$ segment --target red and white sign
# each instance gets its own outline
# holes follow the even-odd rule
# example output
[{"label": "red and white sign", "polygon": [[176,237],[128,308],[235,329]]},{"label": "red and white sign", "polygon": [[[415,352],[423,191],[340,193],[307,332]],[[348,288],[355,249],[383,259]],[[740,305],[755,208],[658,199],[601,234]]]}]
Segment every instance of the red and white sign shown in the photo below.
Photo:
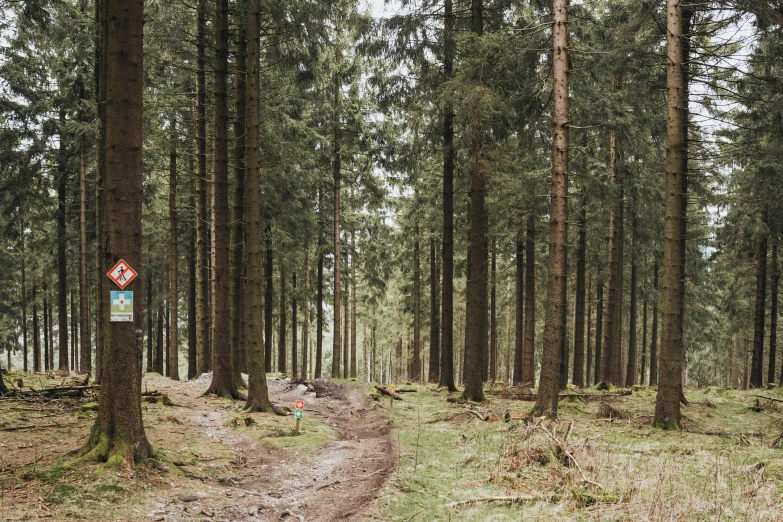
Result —
[{"label": "red and white sign", "polygon": [[123,289],[137,276],[137,272],[130,267],[124,260],[120,260],[106,275],[121,289]]},{"label": "red and white sign", "polygon": [[295,409],[304,409],[304,401],[302,400],[296,400],[295,403]]}]

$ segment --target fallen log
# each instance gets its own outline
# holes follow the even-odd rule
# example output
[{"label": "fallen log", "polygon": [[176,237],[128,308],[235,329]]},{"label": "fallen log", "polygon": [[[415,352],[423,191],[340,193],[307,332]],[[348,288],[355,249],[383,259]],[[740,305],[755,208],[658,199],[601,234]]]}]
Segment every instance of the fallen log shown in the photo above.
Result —
[{"label": "fallen log", "polygon": [[402,401],[404,399],[396,393],[393,393],[389,390],[381,386],[376,384],[375,387],[382,395],[388,396],[394,399],[394,400],[398,400]]}]

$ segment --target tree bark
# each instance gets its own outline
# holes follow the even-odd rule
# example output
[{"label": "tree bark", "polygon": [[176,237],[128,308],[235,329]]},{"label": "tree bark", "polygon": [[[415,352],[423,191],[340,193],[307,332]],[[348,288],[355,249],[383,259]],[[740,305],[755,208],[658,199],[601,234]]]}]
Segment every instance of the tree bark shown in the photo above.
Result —
[{"label": "tree bark", "polygon": [[642,342],[641,347],[642,347],[639,379],[638,382],[643,385],[647,382],[646,376],[647,356],[647,345],[648,311],[648,305],[646,297],[643,301],[642,328]]},{"label": "tree bark", "polygon": [[587,305],[586,348],[586,369],[584,386],[587,387],[591,386],[592,381],[594,357],[592,339],[592,314],[593,310],[592,291],[592,272],[588,272],[587,277],[587,288],[586,293]]},{"label": "tree bark", "polygon": [[33,310],[33,373],[39,373],[41,370],[41,355],[40,336],[38,314],[37,289],[35,283],[32,290]]},{"label": "tree bark", "polygon": [[[776,362],[777,334],[778,296],[779,289],[780,271],[778,261],[778,238],[777,227],[773,226],[771,232],[771,257],[770,261],[771,267],[770,292],[770,322],[769,345],[769,361],[768,382],[775,382]],[[783,384],[783,372],[781,372],[781,381]]]},{"label": "tree bark", "polygon": [[536,409],[541,413],[552,416],[557,416],[558,394],[558,372],[560,364],[560,351],[564,336],[563,311],[565,304],[567,229],[568,153],[568,51],[567,0],[553,0],[553,14],[554,18],[553,33],[553,126],[552,179],[550,218],[549,268],[547,280],[547,302],[545,324],[543,357]]},{"label": "tree bark", "polygon": [[147,359],[146,372],[151,372],[155,371],[154,360],[154,348],[153,325],[153,320],[154,316],[153,311],[153,300],[152,277],[152,272],[151,269],[148,273],[146,285],[147,293],[146,321],[147,325]]},{"label": "tree bark", "polygon": [[767,209],[757,214],[757,218],[760,222],[763,231],[759,240],[756,261],[756,284],[755,305],[753,346],[750,381],[750,388],[759,388],[763,386],[763,353],[766,301],[768,234],[767,229]]},{"label": "tree bark", "polygon": [[433,234],[430,240],[430,346],[428,376],[428,382],[433,383],[438,383],[440,375],[440,324],[439,285],[440,279],[439,274],[437,252],[437,237],[433,229]]},{"label": "tree bark", "polygon": [[212,357],[210,339],[210,316],[209,312],[210,300],[210,280],[209,261],[210,251],[208,231],[209,221],[207,205],[206,110],[206,20],[207,0],[197,0],[197,47],[196,70],[197,81],[196,98],[196,148],[197,164],[196,189],[197,194],[196,207],[197,235],[197,345],[197,374],[203,374],[210,370],[212,363]]},{"label": "tree bark", "polygon": [[108,292],[108,283],[105,279],[105,274],[102,269],[105,246],[104,241],[106,233],[104,229],[105,221],[105,184],[107,165],[106,119],[107,95],[108,29],[108,0],[96,0],[95,4],[96,32],[96,58],[95,79],[96,111],[98,122],[98,137],[96,146],[95,215],[96,244],[95,253],[96,309],[96,355],[95,378],[96,382],[101,383],[103,375],[103,356],[105,341],[105,332],[108,327],[108,317],[109,311],[104,304],[103,296]]},{"label": "tree bark", "polygon": [[28,362],[28,336],[27,313],[28,303],[26,289],[26,278],[25,261],[24,256],[21,259],[21,280],[22,320],[23,342],[23,369],[24,373],[28,373],[29,369]]},{"label": "tree bark", "polygon": [[260,17],[261,9],[260,0],[246,0],[249,13],[247,20],[247,92],[247,133],[245,157],[246,163],[246,257],[247,278],[244,295],[244,306],[248,367],[248,394],[245,409],[252,411],[275,411],[269,398],[266,376],[265,353],[263,331],[263,319],[264,313],[262,301],[263,285],[262,263],[261,182],[259,147],[260,59]]},{"label": "tree bark", "polygon": [[[188,362],[187,379],[192,379],[197,376],[198,343],[197,338],[197,272],[196,255],[197,247],[196,243],[198,215],[196,209],[196,180],[194,178],[190,191],[190,206],[192,210],[192,220],[189,227],[187,255],[188,263],[188,320],[187,324],[188,340]],[[189,153],[189,172],[194,176],[196,175],[194,157]]]},{"label": "tree bark", "polygon": [[[485,206],[486,184],[482,154],[483,146],[483,122],[474,119],[470,138],[472,147],[470,165],[470,211],[469,250],[466,307],[466,343],[464,357],[463,379],[465,387],[462,396],[465,400],[480,402],[484,401],[483,384],[483,376],[485,364],[485,334],[487,309],[485,305],[486,295],[485,234]],[[471,0],[471,31],[480,39],[483,34],[483,0]]]},{"label": "tree bark", "polygon": [[50,319],[51,315],[50,310],[50,303],[48,297],[47,283],[44,283],[43,288],[43,307],[42,311],[43,317],[43,327],[44,343],[43,347],[44,365],[44,371],[48,371],[51,370],[50,350]]},{"label": "tree bark", "polygon": [[301,379],[309,379],[309,374],[308,370],[310,361],[308,356],[309,348],[310,309],[310,291],[309,287],[310,275],[309,257],[310,251],[309,236],[305,244],[304,273],[304,286],[303,290],[304,294],[303,313],[302,344],[302,360]]},{"label": "tree bark", "polygon": [[[322,226],[318,232],[318,249],[316,302],[317,300],[316,329],[316,343],[315,366],[313,378],[322,378],[323,374],[322,368],[323,350],[323,295],[324,273],[324,255],[323,250],[324,246],[324,242]],[[319,217],[322,217],[323,201],[323,192],[320,186],[318,192],[318,199]],[[321,226],[324,220],[320,219]]]},{"label": "tree bark", "polygon": [[273,351],[273,305],[274,301],[273,288],[273,255],[271,235],[271,228],[268,223],[265,227],[265,253],[264,276],[265,285],[264,306],[264,331],[265,345],[264,360],[265,367],[271,371],[273,370],[273,363],[272,359]]},{"label": "tree bark", "polygon": [[332,362],[331,377],[336,378],[340,376],[341,356],[341,348],[342,344],[341,333],[341,264],[340,211],[341,169],[341,143],[339,123],[339,108],[341,100],[340,81],[338,75],[335,71],[333,79],[334,112],[333,119],[333,153],[332,157],[333,177],[333,237],[334,271],[333,283],[334,287],[333,296],[333,343],[332,352],[333,358]]},{"label": "tree bark", "polygon": [[170,231],[169,286],[169,307],[170,319],[169,324],[168,369],[169,377],[174,380],[180,380],[179,371],[178,329],[179,315],[178,311],[179,293],[178,289],[179,271],[178,242],[177,238],[178,226],[178,213],[176,201],[177,195],[177,146],[178,138],[176,130],[176,115],[171,116],[171,139],[169,165],[169,211]]},{"label": "tree bark", "polygon": [[638,278],[637,274],[638,254],[638,222],[635,209],[633,209],[631,219],[632,223],[631,272],[630,307],[629,332],[628,356],[625,383],[625,387],[630,387],[637,383],[637,359],[636,355],[637,349],[637,323],[638,301]]},{"label": "tree bark", "polygon": [[[454,378],[453,313],[454,249],[454,213],[453,206],[454,184],[454,162],[455,158],[454,141],[454,111],[452,105],[447,102],[444,112],[443,151],[444,160],[443,175],[443,231],[442,264],[443,275],[442,290],[441,353],[439,387],[446,388],[450,391],[456,391]],[[454,43],[454,20],[452,0],[444,0],[444,80],[449,81],[453,73]]]},{"label": "tree bark", "polygon": [[356,265],[354,257],[356,255],[355,232],[351,230],[351,259],[350,263],[351,279],[351,329],[350,333],[351,345],[351,355],[350,378],[357,378],[357,334],[356,327],[357,305],[357,290]]},{"label": "tree bark", "polygon": [[[122,258],[140,274],[144,274],[142,263],[142,174],[143,22],[143,1],[134,0],[121,3],[107,1],[107,16],[103,19],[108,45],[106,52],[106,157],[104,213],[105,221],[101,276]],[[130,465],[143,461],[153,453],[144,431],[141,408],[141,384],[142,338],[137,333],[142,327],[142,313],[134,314],[134,321],[106,323],[104,351],[105,360],[111,362],[102,368],[101,390],[98,414],[87,443],[80,451],[85,459],[103,461],[113,466]],[[141,278],[137,278],[128,284],[125,290],[141,296]],[[99,300],[106,298],[99,294]]]},{"label": "tree bark", "polygon": [[292,315],[292,330],[291,369],[292,379],[296,380],[298,377],[298,356],[297,352],[298,348],[297,329],[297,289],[296,282],[297,284],[296,272],[294,271],[292,275],[292,301],[291,305]]},{"label": "tree bark", "polygon": [[602,372],[603,326],[603,321],[604,299],[603,295],[604,289],[604,283],[599,279],[596,283],[597,294],[596,311],[596,320],[594,366],[594,375],[593,379],[594,383],[600,383],[601,381]]},{"label": "tree bark", "polygon": [[687,37],[683,31],[683,7],[679,0],[667,0],[667,141],[665,198],[664,263],[662,302],[663,323],[661,343],[660,374],[654,421],[654,425],[669,429],[677,429],[680,425],[680,400],[682,393],[682,379],[681,375],[683,354],[682,333],[682,282],[680,242],[682,238],[682,179],[687,158],[686,141],[687,118],[685,113],[688,101],[685,92],[683,69],[683,39]]},{"label": "tree bark", "polygon": [[244,2],[240,1],[237,9],[236,20],[238,27],[235,52],[236,58],[236,72],[234,76],[234,120],[233,125],[234,151],[234,186],[232,202],[230,242],[230,297],[231,301],[230,322],[231,326],[230,341],[232,352],[232,374],[237,387],[245,386],[242,376],[242,362],[245,358],[245,352],[242,320],[244,316],[243,310],[244,274],[245,218],[244,214],[245,208],[246,98],[246,13]]},{"label": "tree bark", "polygon": [[278,371],[282,374],[287,374],[287,307],[286,278],[285,261],[282,255],[279,258],[280,272],[279,327],[278,358],[277,356]]},{"label": "tree bark", "polygon": [[413,355],[410,379],[417,382],[421,380],[420,355],[420,338],[421,316],[421,304],[420,259],[420,252],[419,231],[418,222],[414,226],[414,241],[413,264],[413,310],[414,314],[413,323]]},{"label": "tree bark", "polygon": [[574,343],[574,358],[572,382],[579,389],[585,387],[585,367],[584,354],[585,332],[585,299],[586,259],[586,212],[585,197],[582,193],[580,212],[577,223],[579,230],[579,237],[577,251],[576,272]]},{"label": "tree bark", "polygon": [[515,349],[513,379],[513,384],[522,384],[522,380],[524,363],[523,357],[524,345],[524,281],[525,263],[524,242],[521,228],[517,230],[516,239],[516,271],[515,294],[515,326],[516,330],[515,341]]},{"label": "tree bark", "polygon": [[[80,340],[80,372],[84,374],[92,373],[91,350],[90,305],[89,299],[90,295],[88,283],[87,248],[86,205],[87,207],[85,152],[84,138],[82,136],[79,141],[80,161],[80,212],[79,217],[80,251],[79,278],[80,283],[79,294],[79,314],[81,335]],[[25,318],[25,371],[27,371],[26,354],[26,315]]]},{"label": "tree bark", "polygon": [[527,216],[526,231],[525,258],[525,299],[524,322],[524,341],[522,352],[522,368],[520,378],[518,382],[524,386],[533,387],[535,378],[534,367],[535,341],[536,292],[535,279],[535,234],[536,216],[531,214]]},{"label": "tree bark", "polygon": [[651,333],[650,364],[650,371],[649,384],[652,386],[657,386],[658,382],[658,307],[658,300],[659,276],[658,261],[654,262],[654,278],[653,285],[655,298],[653,302]]},{"label": "tree bark", "polygon": [[490,336],[489,359],[489,382],[494,383],[497,376],[497,331],[496,276],[497,269],[496,264],[496,252],[495,243],[493,239],[491,250],[491,272],[490,295]]},{"label": "tree bark", "polygon": [[214,121],[211,205],[212,215],[211,241],[212,245],[211,258],[212,277],[211,282],[211,312],[210,321],[212,345],[212,382],[204,395],[213,394],[230,399],[245,399],[237,390],[233,377],[231,345],[225,345],[230,338],[229,251],[229,237],[230,233],[228,191],[228,108],[227,91],[228,43],[229,39],[228,18],[229,7],[228,0],[215,0],[215,54]]},{"label": "tree bark", "polygon": [[[613,384],[617,386],[621,385],[619,373],[621,348],[617,338],[618,331],[617,322],[622,312],[622,303],[617,299],[623,296],[618,290],[622,276],[622,265],[620,261],[620,250],[623,239],[622,230],[623,211],[621,201],[623,197],[623,185],[618,166],[620,155],[617,132],[610,130],[610,177],[609,182],[616,192],[610,211],[607,275],[605,297],[605,307],[603,331],[601,368],[600,381]],[[616,75],[613,79],[613,90],[618,90],[619,79]]]},{"label": "tree bark", "polygon": [[153,370],[159,374],[164,376],[164,338],[163,334],[164,326],[164,314],[163,303],[161,299],[158,304],[157,314],[156,312],[157,319],[156,336],[155,349],[153,363]]},{"label": "tree bark", "polygon": [[66,204],[68,180],[67,159],[67,146],[68,136],[64,130],[65,124],[65,113],[61,109],[60,116],[60,126],[58,160],[57,190],[58,198],[57,221],[57,249],[58,283],[57,289],[59,362],[58,369],[62,372],[69,372],[68,338],[67,285],[67,267]]}]

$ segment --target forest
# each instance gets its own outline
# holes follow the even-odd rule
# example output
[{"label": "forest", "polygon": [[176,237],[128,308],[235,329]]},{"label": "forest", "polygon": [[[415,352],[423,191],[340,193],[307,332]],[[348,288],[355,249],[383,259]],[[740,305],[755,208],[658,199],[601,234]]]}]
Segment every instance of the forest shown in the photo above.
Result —
[{"label": "forest", "polygon": [[783,201],[783,7],[779,0],[125,0],[0,0],[0,520],[110,520],[775,520],[783,518],[783,356],[776,353]]}]

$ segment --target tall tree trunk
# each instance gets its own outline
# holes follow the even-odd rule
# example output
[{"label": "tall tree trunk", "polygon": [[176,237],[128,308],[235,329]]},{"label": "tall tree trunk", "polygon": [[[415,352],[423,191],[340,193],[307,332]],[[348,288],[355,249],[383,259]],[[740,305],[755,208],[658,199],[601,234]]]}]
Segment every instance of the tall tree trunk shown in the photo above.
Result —
[{"label": "tall tree trunk", "polygon": [[265,345],[264,360],[265,367],[271,371],[273,367],[272,354],[273,356],[273,312],[274,300],[273,289],[273,255],[271,233],[271,228],[269,224],[266,224],[265,229],[266,236],[265,241],[265,254],[266,258],[264,266],[265,291],[264,300],[264,331]]},{"label": "tall tree trunk", "polygon": [[78,354],[78,313],[75,300],[75,293],[73,289],[69,290],[70,300],[70,315],[69,319],[70,323],[70,366],[74,371],[78,371],[78,362],[76,358]]},{"label": "tall tree trunk", "polygon": [[[324,255],[323,251],[324,245],[323,231],[319,228],[317,250],[318,254],[317,271],[317,294],[316,299],[317,303],[316,326],[316,343],[315,366],[313,378],[322,378],[323,374],[322,368],[323,350],[323,295],[324,273]],[[318,200],[319,216],[323,208],[323,195],[322,190],[319,186]]]},{"label": "tall tree trunk", "polygon": [[356,327],[357,305],[357,290],[356,265],[354,257],[356,255],[355,232],[351,230],[351,289],[351,330],[350,334],[351,344],[351,355],[350,378],[357,378],[357,336]]},{"label": "tall tree trunk", "polygon": [[245,203],[246,99],[246,14],[243,1],[239,1],[236,16],[236,23],[238,27],[235,52],[236,58],[236,72],[234,76],[234,116],[233,127],[234,185],[231,215],[230,258],[230,291],[231,297],[230,322],[231,326],[230,341],[232,352],[232,372],[234,381],[238,387],[245,385],[241,374],[244,351],[243,322],[244,313],[242,309],[244,286],[244,251],[245,239],[244,235],[245,223],[244,215]]},{"label": "tall tree trunk", "polygon": [[[569,351],[567,335],[568,307],[569,303],[568,294],[568,257],[566,255],[565,260],[564,278],[566,283],[563,285],[562,310],[562,320],[561,327],[562,333],[561,338],[560,359],[558,384],[561,390],[567,390],[569,371]],[[567,245],[566,247],[566,253],[567,255]]]},{"label": "tall tree trunk", "polygon": [[522,384],[524,362],[523,358],[524,348],[524,274],[525,268],[524,245],[522,230],[521,228],[517,230],[516,239],[516,271],[515,294],[515,326],[516,330],[515,341],[515,349],[513,379],[513,384]]},{"label": "tall tree trunk", "polygon": [[439,282],[440,280],[438,267],[437,248],[437,236],[434,229],[430,241],[430,346],[428,376],[428,382],[433,383],[438,383],[440,375],[440,327]]},{"label": "tall tree trunk", "polygon": [[163,334],[164,326],[164,312],[163,301],[162,300],[158,302],[158,307],[156,315],[157,317],[156,338],[154,357],[153,370],[159,374],[164,376],[164,338]]},{"label": "tall tree trunk", "polygon": [[[486,267],[484,259],[485,249],[485,200],[486,184],[482,154],[483,146],[483,122],[473,120],[472,125],[473,129],[470,138],[472,146],[470,165],[470,195],[469,270],[467,279],[466,316],[466,342],[464,362],[464,389],[462,397],[467,400],[478,402],[484,401],[483,386],[483,375],[485,368],[485,354],[486,350],[485,335],[487,309],[485,305],[486,297]],[[471,0],[471,31],[480,39],[483,34],[483,0]],[[474,73],[474,81],[479,76]]]},{"label": "tall tree trunk", "polygon": [[592,335],[591,336],[593,306],[592,295],[592,272],[588,272],[587,277],[587,287],[586,291],[587,307],[586,346],[586,369],[584,386],[587,387],[591,386],[592,382],[594,356],[593,352]]},{"label": "tall tree trunk", "polygon": [[[106,197],[103,203],[105,212],[101,276],[122,258],[140,274],[144,273],[142,263],[142,174],[143,22],[143,1],[134,0],[122,3],[106,2],[106,16],[103,20],[108,46],[106,50],[106,167],[104,183]],[[106,461],[110,466],[131,465],[145,460],[153,453],[143,428],[141,406],[141,373],[142,337],[136,333],[142,329],[142,313],[134,314],[134,322],[114,322],[105,324],[103,355],[105,360],[112,362],[102,367],[101,390],[98,415],[87,443],[80,451],[89,460]],[[141,277],[128,283],[125,290],[141,296]],[[106,298],[99,293],[99,300]]]},{"label": "tall tree trunk", "polygon": [[731,363],[730,374],[730,379],[729,386],[735,388],[740,388],[741,386],[739,379],[739,369],[741,357],[740,352],[740,341],[739,334],[735,333],[733,336],[733,346]]},{"label": "tall tree trunk", "polygon": [[553,0],[554,23],[553,28],[553,131],[552,182],[550,216],[549,270],[547,280],[547,303],[545,324],[543,358],[536,408],[539,412],[556,417],[558,401],[558,371],[560,364],[560,351],[564,333],[563,312],[565,305],[567,230],[568,148],[568,51],[567,0]]},{"label": "tall tree trunk", "polygon": [[646,376],[647,356],[647,344],[648,310],[648,305],[646,297],[643,301],[642,328],[642,346],[640,370],[639,378],[638,382],[643,385],[647,382]]},{"label": "tall tree trunk", "polygon": [[585,299],[586,259],[586,208],[585,195],[582,193],[580,212],[577,223],[579,230],[579,235],[577,251],[576,270],[574,345],[573,384],[578,388],[584,388],[586,383],[585,378],[584,345],[585,341]]},{"label": "tall tree trunk", "polygon": [[102,380],[103,374],[103,356],[105,341],[105,332],[108,327],[109,311],[105,305],[102,296],[106,295],[109,289],[103,270],[103,257],[106,246],[104,242],[106,234],[105,227],[105,184],[107,165],[106,118],[107,98],[108,24],[109,0],[96,0],[95,4],[96,32],[96,58],[95,79],[96,111],[98,122],[98,137],[96,146],[95,213],[96,246],[95,251],[96,309],[96,356],[95,379],[99,384]]},{"label": "tall tree trunk", "polygon": [[213,373],[211,385],[205,393],[233,399],[245,399],[237,390],[233,377],[231,345],[226,346],[226,340],[230,340],[230,324],[229,237],[230,233],[228,191],[228,108],[227,91],[229,30],[228,25],[228,0],[215,0],[215,67],[214,108],[215,116],[213,142],[211,207],[213,216],[211,234],[212,249],[211,254],[212,282],[211,293],[211,314],[210,321],[212,345],[212,365]]},{"label": "tall tree trunk", "polygon": [[297,284],[296,271],[294,271],[292,275],[292,301],[291,305],[292,309],[292,338],[291,361],[291,373],[294,380],[298,379],[298,356],[297,352],[298,348],[297,329],[297,289],[296,282]]},{"label": "tall tree trunk", "polygon": [[334,260],[333,295],[333,356],[331,378],[337,378],[340,374],[342,341],[341,336],[341,270],[340,205],[341,175],[341,141],[339,123],[339,108],[341,100],[341,87],[339,77],[335,72],[333,79],[334,112],[333,119],[333,153],[332,157],[333,177],[333,245]]},{"label": "tall tree trunk", "polygon": [[147,325],[147,359],[146,372],[151,372],[155,371],[154,360],[154,353],[153,320],[154,320],[153,307],[152,270],[149,270],[147,277],[146,285],[147,293],[147,302],[145,318]]},{"label": "tall tree trunk", "polygon": [[[444,112],[443,151],[444,160],[443,175],[443,229],[442,266],[443,273],[442,292],[441,353],[439,387],[446,388],[450,391],[456,391],[454,379],[453,312],[454,246],[453,198],[454,194],[454,121],[455,115],[452,105],[447,102]],[[452,0],[444,0],[444,81],[450,80],[453,73],[454,43],[454,20]]]},{"label": "tall tree trunk", "polygon": [[[622,292],[618,291],[622,278],[622,267],[620,251],[623,240],[622,228],[623,214],[623,206],[621,202],[624,195],[622,177],[618,165],[621,156],[617,133],[613,128],[610,132],[610,185],[614,186],[615,197],[610,210],[607,275],[605,297],[605,307],[602,344],[601,375],[600,381],[620,386],[619,374],[621,351],[621,345],[618,341],[617,336],[619,331],[617,323],[622,314]],[[617,75],[613,79],[613,90],[618,90],[620,81]]]},{"label": "tall tree trunk", "polygon": [[50,321],[51,313],[49,312],[50,308],[50,303],[48,299],[48,293],[47,284],[44,282],[43,289],[43,307],[42,311],[43,317],[43,327],[44,343],[43,347],[44,363],[44,371],[48,372],[51,370],[50,357]]},{"label": "tall tree trunk", "polygon": [[657,386],[658,382],[658,300],[659,276],[658,261],[654,262],[654,278],[653,285],[655,298],[653,302],[651,333],[650,364],[650,369],[649,386]]},{"label": "tall tree trunk", "polygon": [[496,263],[496,251],[494,239],[493,238],[491,250],[491,272],[490,295],[490,337],[489,360],[489,381],[494,384],[497,376],[497,320],[496,299],[497,295],[496,288],[496,274],[497,270]]},{"label": "tall tree trunk", "polygon": [[[342,370],[341,372],[342,378],[347,379],[349,372],[349,334],[350,324],[349,326],[350,317],[349,310],[350,284],[346,284],[346,291],[342,293],[343,297],[343,302],[342,309],[344,312],[343,327],[342,344],[343,342],[341,359],[342,363]],[[348,265],[346,254],[346,265]],[[347,269],[347,266],[343,268]]]},{"label": "tall tree trunk", "polygon": [[595,348],[594,361],[594,373],[593,380],[596,384],[601,382],[602,372],[603,327],[604,293],[604,284],[599,278],[596,285],[597,291],[596,314]]},{"label": "tall tree trunk", "polygon": [[174,380],[180,380],[179,372],[178,327],[179,317],[178,308],[179,296],[178,298],[179,263],[177,234],[178,230],[178,213],[176,201],[177,195],[177,146],[178,138],[176,130],[176,114],[171,116],[171,140],[169,160],[169,212],[170,230],[169,275],[169,335],[168,358],[169,362],[168,371],[169,377]]},{"label": "tall tree trunk", "polygon": [[197,0],[197,47],[196,70],[197,81],[196,96],[196,145],[197,167],[196,183],[197,263],[197,373],[202,374],[210,370],[212,363],[212,357],[210,339],[210,276],[209,261],[210,251],[209,240],[207,198],[208,189],[207,183],[206,128],[206,22],[207,0]]},{"label": "tall tree trunk", "polygon": [[[778,261],[778,239],[777,227],[773,226],[771,233],[771,241],[772,241],[770,262],[771,266],[770,293],[770,322],[769,345],[769,361],[768,382],[775,382],[776,360],[777,336],[778,295],[779,289],[780,271]],[[783,384],[783,372],[781,372],[781,381]]]},{"label": "tall tree trunk", "polygon": [[688,100],[685,91],[683,68],[683,39],[688,37],[683,32],[683,6],[679,0],[667,0],[667,136],[666,159],[664,252],[664,266],[662,300],[663,323],[661,345],[660,370],[654,425],[669,429],[678,429],[680,424],[680,400],[682,393],[682,379],[681,374],[683,353],[682,334],[682,298],[681,255],[680,244],[682,233],[682,179],[687,159],[686,140],[687,121],[686,114]]},{"label": "tall tree trunk", "polygon": [[756,282],[754,330],[750,383],[750,388],[759,388],[763,386],[763,352],[766,300],[768,234],[767,229],[767,209],[757,214],[757,218],[760,222],[763,231],[759,239],[756,262]]},{"label": "tall tree trunk", "polygon": [[[79,217],[80,251],[79,278],[80,283],[79,294],[80,310],[79,314],[80,322],[80,372],[89,375],[92,371],[91,354],[90,303],[90,293],[88,283],[87,252],[87,237],[86,214],[87,201],[86,184],[85,147],[84,138],[80,137],[79,143],[80,163],[80,212]],[[25,359],[26,357],[26,334],[25,336]],[[25,371],[27,370],[25,361]]]},{"label": "tall tree trunk", "polygon": [[[197,271],[196,254],[197,248],[196,239],[197,235],[196,231],[198,218],[196,210],[196,180],[193,179],[190,198],[190,205],[193,210],[189,227],[187,248],[188,270],[188,320],[187,324],[188,340],[188,362],[187,379],[192,379],[197,376],[198,343],[197,336],[198,327],[197,322]],[[194,157],[190,153],[189,164],[189,172],[195,176],[195,166]]]},{"label": "tall tree trunk", "polygon": [[21,275],[22,279],[21,283],[22,315],[23,345],[23,369],[24,373],[28,373],[29,369],[28,362],[28,335],[27,312],[28,305],[26,289],[26,279],[25,260],[23,255],[21,262]]},{"label": "tall tree trunk", "polygon": [[420,337],[421,315],[421,304],[420,259],[419,227],[417,221],[414,226],[414,241],[413,264],[413,311],[414,315],[413,322],[413,355],[410,379],[413,381],[421,381],[420,356]]},{"label": "tall tree trunk", "polygon": [[625,383],[625,387],[630,387],[637,383],[637,360],[636,356],[637,348],[637,323],[638,301],[638,278],[637,274],[638,254],[638,240],[636,208],[633,208],[631,217],[632,223],[631,271],[630,308],[629,331],[628,356]]},{"label": "tall tree trunk", "polygon": [[[506,385],[510,384],[511,374],[510,376],[511,368],[511,338],[512,340],[511,331],[511,308],[507,300],[506,311],[506,334],[505,341],[506,345],[505,364],[505,373],[504,382]],[[510,280],[507,285],[506,296],[510,295]]]},{"label": "tall tree trunk", "polygon": [[524,338],[522,352],[522,360],[521,375],[518,382],[524,386],[533,387],[535,378],[534,370],[536,297],[535,282],[535,233],[536,217],[533,213],[527,216],[526,231],[525,256],[525,299],[524,322]]},{"label": "tall tree trunk", "polygon": [[247,20],[247,133],[245,158],[246,162],[246,258],[247,277],[244,294],[244,305],[248,366],[248,393],[246,409],[252,411],[275,411],[269,398],[266,376],[265,353],[263,331],[263,319],[264,313],[262,301],[263,285],[262,261],[261,186],[259,147],[260,59],[260,17],[261,9],[260,0],[246,0],[249,13]]},{"label": "tall tree trunk", "polygon": [[38,315],[37,288],[34,283],[32,291],[33,309],[33,373],[39,373],[41,370],[41,354],[40,335]]},{"label": "tall tree trunk", "polygon": [[281,254],[279,258],[280,275],[279,332],[278,355],[277,359],[278,367],[278,371],[282,374],[287,374],[287,308],[286,277],[285,262],[284,258]]},{"label": "tall tree trunk", "polygon": [[68,343],[67,282],[67,266],[66,205],[68,176],[67,163],[67,145],[68,137],[64,131],[65,123],[65,113],[62,109],[59,116],[60,124],[58,159],[57,193],[58,197],[57,220],[57,256],[58,274],[57,291],[59,358],[58,370],[62,372],[68,372],[69,368]]},{"label": "tall tree trunk", "polygon": [[310,252],[309,237],[308,237],[305,244],[304,273],[305,278],[303,292],[304,292],[303,315],[302,342],[302,362],[301,379],[308,379],[310,375],[308,371],[310,360],[308,356],[309,346],[310,310],[310,291],[309,286],[310,276],[309,256]]}]

